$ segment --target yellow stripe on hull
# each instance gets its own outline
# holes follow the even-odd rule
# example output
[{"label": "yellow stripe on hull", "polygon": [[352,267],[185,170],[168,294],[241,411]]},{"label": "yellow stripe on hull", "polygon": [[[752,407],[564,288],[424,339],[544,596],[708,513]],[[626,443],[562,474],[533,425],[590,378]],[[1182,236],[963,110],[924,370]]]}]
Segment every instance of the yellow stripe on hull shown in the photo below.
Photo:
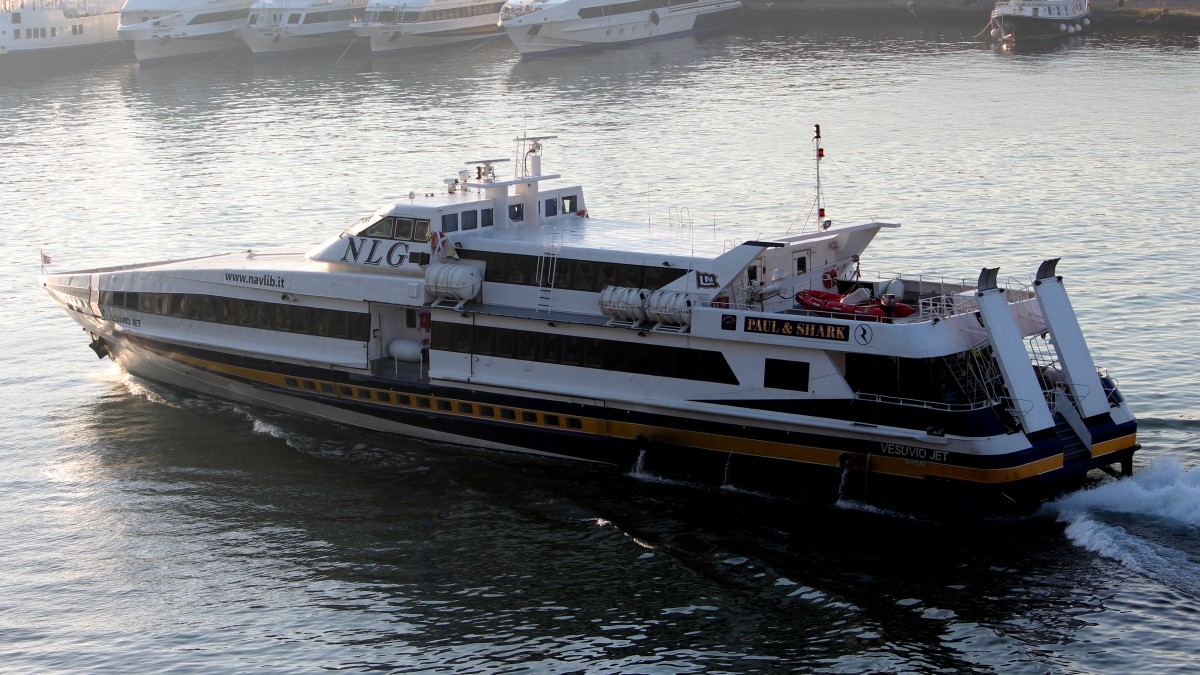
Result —
[{"label": "yellow stripe on hull", "polygon": [[1131,449],[1136,445],[1136,434],[1130,434],[1130,435],[1094,444],[1091,449],[1091,457],[1095,458],[1105,455],[1124,450]]}]

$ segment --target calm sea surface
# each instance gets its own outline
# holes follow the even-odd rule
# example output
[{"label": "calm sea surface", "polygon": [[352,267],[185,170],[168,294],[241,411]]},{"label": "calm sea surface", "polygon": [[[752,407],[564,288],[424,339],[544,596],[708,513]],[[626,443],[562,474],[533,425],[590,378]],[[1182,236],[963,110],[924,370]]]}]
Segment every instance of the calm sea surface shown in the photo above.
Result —
[{"label": "calm sea surface", "polygon": [[[148,69],[127,62],[0,86],[0,395],[0,670],[15,672],[297,672],[327,670],[463,673],[940,672],[1161,673],[1195,670],[1200,649],[1200,334],[1200,196],[1200,40],[1197,35],[1101,34],[1035,53],[1000,53],[969,39],[980,27],[915,24],[902,28],[749,24],[729,33],[523,63],[506,41],[373,63],[355,53],[259,63],[240,57]],[[975,277],[984,265],[1026,280],[1043,258],[1056,257],[1098,362],[1110,368],[1142,421],[1136,477],[1065,497],[1036,517],[964,527],[853,505],[806,509],[585,467],[382,437],[199,397],[128,377],[88,351],[85,336],[37,285],[39,249],[52,256],[54,270],[281,245],[306,248],[391,199],[435,189],[469,159],[512,156],[517,134],[551,135],[545,168],[586,184],[592,214],[648,221],[647,236],[677,238],[681,250],[768,235],[790,227],[813,186],[810,137],[820,122],[829,159],[821,166],[830,218],[841,224],[874,218],[905,223],[877,240],[863,268]],[[690,213],[691,229],[668,226],[672,206]]]}]

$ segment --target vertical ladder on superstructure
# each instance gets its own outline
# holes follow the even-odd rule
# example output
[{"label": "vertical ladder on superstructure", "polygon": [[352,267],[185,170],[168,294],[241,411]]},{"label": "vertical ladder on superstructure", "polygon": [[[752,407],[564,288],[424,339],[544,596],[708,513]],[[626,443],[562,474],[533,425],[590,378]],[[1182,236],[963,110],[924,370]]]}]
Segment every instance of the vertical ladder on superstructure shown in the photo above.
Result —
[{"label": "vertical ladder on superstructure", "polygon": [[557,247],[545,250],[538,260],[537,272],[538,292],[537,311],[541,312],[550,310],[552,300],[558,262]]}]

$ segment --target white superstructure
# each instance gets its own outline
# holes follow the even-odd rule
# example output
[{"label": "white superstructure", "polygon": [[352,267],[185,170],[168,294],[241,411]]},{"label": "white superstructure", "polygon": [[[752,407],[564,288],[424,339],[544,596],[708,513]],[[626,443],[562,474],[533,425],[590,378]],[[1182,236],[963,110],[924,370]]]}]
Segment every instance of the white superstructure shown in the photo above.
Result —
[{"label": "white superstructure", "polygon": [[524,55],[535,55],[558,51],[607,46],[660,39],[716,29],[729,22],[742,8],[742,0],[633,0],[622,2],[607,0],[513,0],[502,17],[502,26],[518,50]]},{"label": "white superstructure", "polygon": [[372,55],[377,56],[408,49],[431,47],[489,38],[499,35],[499,18],[505,0],[428,0],[428,2],[399,0],[375,0],[368,5],[363,21],[351,24],[357,36],[368,39]]},{"label": "white superstructure", "polygon": [[313,49],[347,47],[356,37],[350,26],[352,21],[362,21],[366,0],[260,0],[252,6],[246,22],[235,29],[236,34],[257,55]]},{"label": "white superstructure", "polygon": [[243,45],[234,33],[235,26],[245,23],[253,0],[128,0],[121,9],[118,33],[120,38],[132,44],[138,61],[143,62],[208,54],[216,55]]},{"label": "white superstructure", "polygon": [[0,0],[0,56],[24,54],[50,54],[55,51],[100,46],[114,47],[118,45],[117,31],[120,0]]}]

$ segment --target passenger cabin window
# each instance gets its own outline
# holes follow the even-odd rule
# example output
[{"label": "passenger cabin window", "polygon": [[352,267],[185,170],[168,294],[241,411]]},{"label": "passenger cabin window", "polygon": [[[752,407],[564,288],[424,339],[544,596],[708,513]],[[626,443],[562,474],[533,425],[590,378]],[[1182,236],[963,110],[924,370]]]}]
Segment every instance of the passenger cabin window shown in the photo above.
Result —
[{"label": "passenger cabin window", "polygon": [[300,14],[293,14],[288,15],[288,24],[297,24],[300,22],[301,16]]},{"label": "passenger cabin window", "polygon": [[807,252],[800,254],[795,258],[795,273],[798,275],[805,274],[808,270],[808,264]]},{"label": "passenger cabin window", "polygon": [[442,217],[441,230],[444,232],[457,232],[459,228],[459,213],[443,214]]},{"label": "passenger cabin window", "polygon": [[511,204],[509,207],[509,219],[513,222],[519,222],[523,221],[523,204]]},{"label": "passenger cabin window", "polygon": [[478,212],[473,210],[464,212],[461,215],[461,229],[465,231],[477,229],[478,225]]},{"label": "passenger cabin window", "polygon": [[489,227],[493,226],[494,216],[494,209],[491,208],[481,209],[481,227]]},{"label": "passenger cabin window", "polygon": [[558,214],[558,198],[552,198],[545,200],[545,216],[550,217]]}]

